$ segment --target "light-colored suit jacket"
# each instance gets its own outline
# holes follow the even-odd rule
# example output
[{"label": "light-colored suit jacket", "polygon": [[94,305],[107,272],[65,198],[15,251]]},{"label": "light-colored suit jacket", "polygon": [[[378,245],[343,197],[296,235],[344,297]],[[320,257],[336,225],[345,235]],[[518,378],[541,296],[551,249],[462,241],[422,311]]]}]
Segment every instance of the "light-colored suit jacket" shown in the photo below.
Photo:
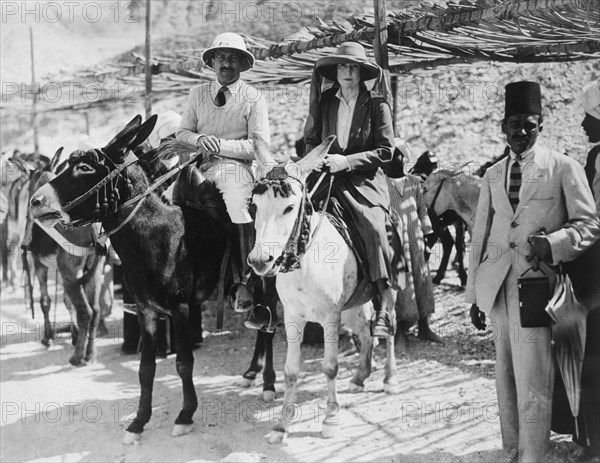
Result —
[{"label": "light-colored suit jacket", "polygon": [[[566,156],[546,149],[538,145],[534,146],[533,162],[523,164],[520,201],[515,212],[511,207],[506,188],[509,158],[505,158],[492,166],[483,177],[471,245],[471,255],[466,293],[466,302],[478,304],[480,310],[489,314],[499,291],[509,271],[513,268],[520,275],[532,266],[525,259],[532,250],[527,237],[543,230],[547,235],[552,251],[553,265],[573,260],[600,237],[600,223],[595,210],[594,200],[588,185],[583,167],[576,161]],[[543,269],[546,274],[554,275],[556,270],[543,264]],[[526,276],[540,276],[542,273],[530,272]]]}]

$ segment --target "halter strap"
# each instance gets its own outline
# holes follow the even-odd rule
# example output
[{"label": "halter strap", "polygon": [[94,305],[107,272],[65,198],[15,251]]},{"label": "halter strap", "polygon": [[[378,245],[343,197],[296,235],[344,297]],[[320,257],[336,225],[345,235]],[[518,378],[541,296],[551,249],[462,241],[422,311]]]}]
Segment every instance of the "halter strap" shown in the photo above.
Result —
[{"label": "halter strap", "polygon": [[307,207],[311,207],[310,199],[316,190],[316,188],[328,172],[324,172],[317,181],[317,184],[309,194],[304,184],[301,180],[292,176],[288,177],[300,183],[303,192],[298,214],[294,223],[294,226],[279,257],[274,261],[274,266],[281,266],[280,273],[286,273],[301,267],[299,261],[313,243],[325,217],[325,212],[329,203],[333,181],[333,176],[330,176],[329,186],[323,210],[320,214],[320,218],[314,231],[310,236],[302,251],[298,251],[303,225],[307,219]]},{"label": "halter strap", "polygon": [[[67,212],[85,201],[95,194],[110,181],[119,175],[124,170],[138,161],[137,157],[131,153],[124,164],[119,165],[105,177],[101,180],[93,187],[85,193],[71,201],[67,202],[62,208],[64,212]],[[108,156],[101,150],[95,150],[103,154],[109,160]]]},{"label": "halter strap", "polygon": [[155,181],[148,189],[125,202],[113,213],[106,217],[109,217],[136,203],[138,203],[132,211],[117,227],[112,230],[103,232],[102,236],[109,237],[123,228],[133,217],[137,212],[143,203],[142,200],[153,192],[170,178],[179,173],[181,170],[197,160],[196,155],[183,164],[173,169],[159,177]]}]

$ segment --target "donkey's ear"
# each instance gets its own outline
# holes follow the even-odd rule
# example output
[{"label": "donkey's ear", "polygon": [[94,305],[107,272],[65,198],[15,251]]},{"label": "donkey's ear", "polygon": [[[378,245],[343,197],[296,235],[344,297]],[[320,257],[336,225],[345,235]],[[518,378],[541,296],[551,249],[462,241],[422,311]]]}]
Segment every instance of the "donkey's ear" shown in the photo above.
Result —
[{"label": "donkey's ear", "polygon": [[327,154],[336,137],[335,135],[330,135],[319,145],[315,148],[298,162],[297,165],[300,168],[302,177],[306,179],[312,170],[316,168]]},{"label": "donkey's ear", "polygon": [[138,114],[104,147],[104,150],[109,157],[119,157],[122,159],[113,159],[113,161],[120,162],[125,155],[131,144],[136,138],[141,125],[142,117]]},{"label": "donkey's ear", "polygon": [[137,135],[133,141],[129,146],[130,150],[134,148],[145,141],[154,129],[158,118],[158,115],[155,114],[146,120],[140,127],[138,131]]},{"label": "donkey's ear", "polygon": [[258,175],[259,178],[263,178],[273,167],[277,165],[277,163],[271,154],[269,144],[257,133],[252,133],[252,140],[254,153],[259,164]]},{"label": "donkey's ear", "polygon": [[50,168],[50,171],[54,172],[60,160],[64,147],[60,147],[55,153],[51,160],[49,168]]}]

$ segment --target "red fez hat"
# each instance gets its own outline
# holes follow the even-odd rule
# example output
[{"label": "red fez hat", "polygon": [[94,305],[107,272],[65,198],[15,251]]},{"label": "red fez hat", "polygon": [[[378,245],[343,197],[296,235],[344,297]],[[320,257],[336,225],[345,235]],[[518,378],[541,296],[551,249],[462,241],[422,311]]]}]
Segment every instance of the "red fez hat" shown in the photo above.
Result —
[{"label": "red fez hat", "polygon": [[505,118],[518,114],[533,114],[542,115],[541,96],[541,91],[540,86],[537,82],[521,81],[517,82],[509,83],[505,88],[506,93],[505,98]]}]

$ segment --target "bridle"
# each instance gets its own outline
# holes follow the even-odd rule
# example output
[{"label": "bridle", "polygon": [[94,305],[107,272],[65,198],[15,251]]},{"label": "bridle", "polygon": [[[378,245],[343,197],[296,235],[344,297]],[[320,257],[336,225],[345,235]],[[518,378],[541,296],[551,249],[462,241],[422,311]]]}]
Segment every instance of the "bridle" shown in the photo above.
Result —
[{"label": "bridle", "polygon": [[274,261],[273,267],[283,274],[301,268],[300,260],[311,246],[322,224],[330,197],[334,177],[330,175],[328,191],[323,210],[320,215],[319,221],[312,234],[310,228],[310,219],[315,210],[310,200],[320,182],[328,172],[323,172],[314,187],[312,191],[308,194],[305,182],[291,175],[285,170],[283,166],[277,166],[268,173],[265,178],[257,182],[257,185],[262,185],[272,188],[272,186],[278,183],[284,183],[290,180],[296,181],[300,185],[302,192],[302,197],[296,218],[292,229],[281,254]]},{"label": "bridle", "polygon": [[[126,169],[140,160],[130,151],[122,164],[115,164],[102,149],[95,149],[95,153],[100,153],[115,168],[89,190],[73,200],[68,202],[61,208],[65,213],[96,195],[96,201],[93,218],[89,219],[77,219],[64,228],[74,228],[98,222],[103,222],[108,218],[135,204],[134,208],[123,221],[112,230],[104,230],[99,237],[105,239],[116,233],[124,227],[135,215],[143,203],[144,199],[170,178],[178,173],[184,168],[198,159],[193,155],[188,161],[164,174],[155,180],[152,185],[143,192],[119,204],[120,197],[117,186],[120,178],[125,182],[129,193],[133,190]],[[104,189],[104,200],[100,209],[100,189]],[[107,186],[112,190],[110,204],[108,199]]]}]

